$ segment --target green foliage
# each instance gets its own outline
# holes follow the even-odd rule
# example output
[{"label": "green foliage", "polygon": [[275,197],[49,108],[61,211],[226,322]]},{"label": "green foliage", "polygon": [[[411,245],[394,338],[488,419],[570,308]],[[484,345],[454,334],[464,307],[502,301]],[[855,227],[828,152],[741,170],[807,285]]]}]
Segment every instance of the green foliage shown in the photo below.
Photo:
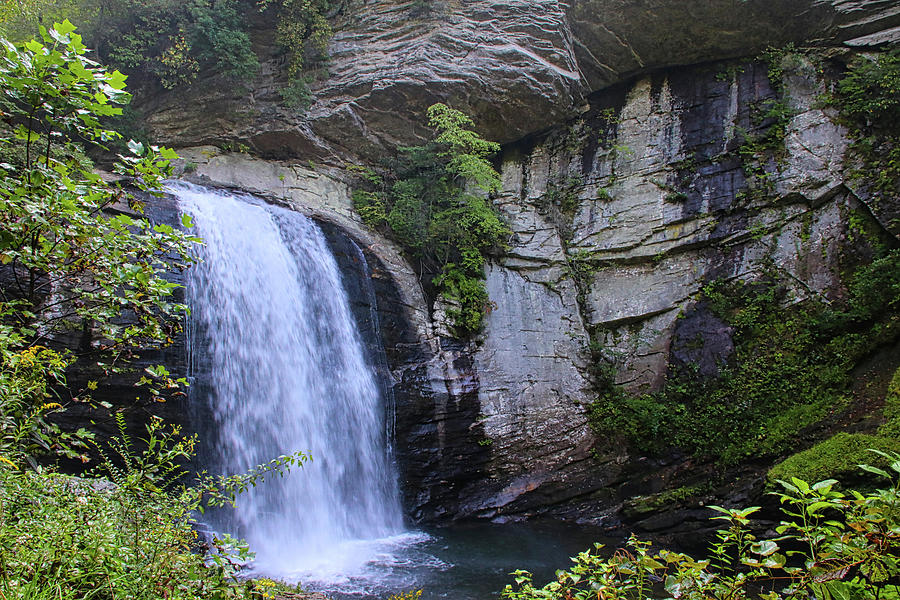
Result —
[{"label": "green foliage", "polygon": [[851,173],[851,177],[869,182],[875,195],[896,199],[900,174],[900,51],[895,50],[873,57],[859,56],[850,65],[846,74],[838,83],[830,104],[838,108],[854,139],[850,149],[862,159],[862,167]]},{"label": "green foliage", "polygon": [[170,89],[191,83],[197,76],[202,66],[210,66],[235,79],[251,79],[258,69],[258,59],[251,49],[249,37],[244,29],[244,18],[238,0],[196,0],[189,2],[176,2],[172,0],[144,0],[136,2],[118,0],[102,12],[111,21],[105,28],[95,30],[94,40],[100,50],[112,63],[127,69],[152,74],[163,87]]},{"label": "green foliage", "polygon": [[894,374],[886,395],[883,411],[884,422],[878,430],[879,435],[895,439],[900,439],[900,368]]},{"label": "green foliage", "polygon": [[297,108],[306,109],[312,104],[313,97],[308,85],[310,81],[308,77],[293,77],[287,85],[280,89],[279,92],[286,106],[293,108]]},{"label": "green foliage", "polygon": [[18,11],[13,20],[7,23],[7,30],[24,39],[31,36],[37,24],[66,16],[80,23],[90,45],[98,50],[103,59],[135,74],[147,74],[168,89],[187,84],[194,80],[201,69],[215,69],[237,79],[248,79],[254,76],[259,65],[246,31],[247,12],[256,10],[254,5],[244,0],[191,0],[187,2],[166,0],[29,0],[30,9]]},{"label": "green foliage", "polygon": [[[473,122],[465,114],[438,103],[428,109],[429,123],[435,132],[435,139],[429,145],[401,148],[399,157],[390,165],[384,178],[369,170],[357,168],[361,175],[361,186],[353,192],[354,203],[359,214],[370,227],[380,228],[398,240],[417,261],[421,273],[431,276],[434,287],[449,303],[448,313],[459,336],[477,331],[490,304],[483,281],[485,260],[489,254],[504,248],[510,233],[485,195],[499,189],[500,177],[487,158],[500,148],[496,143],[484,140],[470,128]],[[473,186],[481,192],[477,194],[467,186]]]},{"label": "green foliage", "polygon": [[91,435],[83,429],[75,433],[62,432],[57,425],[48,420],[48,416],[63,409],[61,404],[53,401],[52,386],[65,384],[65,370],[70,360],[58,352],[40,345],[25,346],[20,334],[8,326],[0,326],[0,355],[4,359],[0,368],[0,461],[14,467],[27,461],[36,466],[33,456],[50,452],[55,449],[59,453],[73,458],[82,456]]},{"label": "green foliage", "polygon": [[[125,76],[87,59],[81,38],[68,20],[42,32],[43,43],[33,40],[17,46],[0,39],[0,83],[3,87],[2,112],[13,125],[14,139],[3,139],[11,163],[0,163],[0,263],[4,284],[0,289],[0,593],[8,600],[111,600],[115,598],[201,600],[253,597],[252,589],[234,578],[240,565],[249,558],[245,546],[226,536],[204,549],[194,529],[196,510],[235,503],[236,494],[307,459],[301,454],[281,457],[238,476],[214,476],[201,472],[189,486],[183,466],[193,455],[195,441],[156,419],[150,421],[145,439],[133,440],[126,434],[122,412],[116,413],[120,436],[99,445],[88,431],[63,432],[46,417],[65,408],[54,399],[62,395],[73,353],[49,348],[58,334],[80,329],[86,348],[92,339],[113,365],[125,361],[133,346],[150,347],[168,343],[174,330],[171,320],[187,309],[172,299],[175,286],[164,276],[192,261],[194,238],[166,224],[153,224],[141,217],[142,205],[123,188],[107,184],[84,165],[72,139],[101,144],[117,139],[119,134],[102,126],[101,118],[117,115],[128,94],[123,90]],[[132,141],[119,169],[152,198],[176,154],[169,149],[150,147]],[[102,459],[93,474],[107,479],[84,480],[58,475],[48,463],[37,464],[35,455],[53,453],[89,460],[86,451],[91,445]],[[155,397],[181,385],[163,366],[154,366],[138,381]],[[97,388],[97,381],[89,381],[85,393]],[[190,218],[183,216],[181,225],[190,228]]]},{"label": "green foliage", "polygon": [[487,193],[496,192],[500,186],[500,176],[487,159],[500,150],[500,144],[485,140],[474,131],[467,128],[475,126],[470,117],[461,112],[439,103],[428,108],[429,125],[436,133],[435,141],[441,148],[437,155],[447,160],[445,167],[448,172],[469,183],[473,183]]},{"label": "green foliage", "polygon": [[714,457],[721,463],[732,464],[754,457],[777,455],[791,448],[802,429],[818,423],[847,403],[853,368],[869,353],[899,337],[897,293],[900,289],[900,252],[894,250],[858,270],[850,279],[850,298],[845,307],[826,306],[811,300],[786,308],[789,299],[774,274],[754,284],[717,281],[704,287],[700,300],[732,327],[736,353],[729,365],[722,365],[719,378],[702,378],[688,368],[672,374],[662,392],[628,397],[607,381],[591,411],[591,424],[600,431],[621,433],[639,449],[651,452],[674,446],[702,457]]},{"label": "green foliage", "polygon": [[738,150],[743,169],[748,179],[748,188],[742,196],[761,200],[774,191],[767,165],[773,159],[777,162],[784,159],[785,151],[785,141],[790,123],[797,112],[790,105],[784,85],[784,74],[797,59],[797,52],[792,44],[782,48],[774,48],[770,47],[758,56],[757,60],[764,62],[767,67],[767,75],[774,93],[774,97],[762,99],[752,104],[750,114],[750,131],[738,126],[739,133],[743,136],[743,141]]},{"label": "green foliage", "polygon": [[[166,339],[165,318],[184,309],[170,299],[175,286],[162,276],[173,267],[190,263],[190,246],[197,240],[165,224],[154,225],[139,216],[106,213],[103,209],[131,198],[122,188],[111,186],[78,162],[53,158],[52,146],[67,147],[73,137],[105,143],[119,135],[103,127],[98,119],[121,112],[117,106],[129,98],[123,90],[125,77],[117,71],[110,73],[84,57],[85,48],[67,21],[44,35],[46,45],[33,41],[17,48],[7,43],[0,67],[0,81],[6,90],[3,109],[17,120],[16,139],[4,142],[18,145],[25,158],[21,165],[0,164],[0,263],[12,272],[16,283],[1,292],[6,317],[22,328],[23,337],[45,338],[55,331],[72,327],[72,319],[89,320],[110,346]],[[122,157],[121,171],[133,174],[135,184],[146,189],[157,187],[175,153],[167,149],[146,148],[132,143],[133,156]],[[135,323],[125,326],[115,320],[126,309],[136,314]],[[50,292],[61,288],[68,291],[63,298],[47,299]],[[141,211],[141,204],[132,199],[132,210]]]},{"label": "green foliage", "polygon": [[280,474],[307,459],[301,454],[283,457],[244,475],[229,477],[211,477],[202,473],[192,485],[182,483],[187,474],[179,465],[193,456],[195,438],[181,438],[177,427],[166,427],[157,419],[149,423],[145,440],[133,441],[124,432],[124,421],[119,414],[120,434],[100,449],[104,458],[96,473],[109,479],[77,479],[50,472],[35,473],[10,468],[4,459],[0,467],[0,588],[8,600],[114,598],[202,600],[251,597],[249,586],[235,579],[241,564],[251,558],[245,544],[228,536],[211,540],[212,552],[206,551],[194,528],[196,511],[206,506],[233,502],[236,493],[260,482],[267,474]]},{"label": "green foliage", "polygon": [[277,5],[278,19],[276,27],[276,39],[280,45],[289,55],[288,74],[293,85],[303,69],[306,55],[313,53],[324,55],[329,41],[332,35],[332,31],[326,17],[330,4],[330,0],[259,0],[258,5],[262,11],[273,5]]},{"label": "green foliage", "polygon": [[837,85],[838,105],[844,116],[856,122],[860,126],[897,128],[900,121],[900,51],[895,50],[883,54],[874,59],[859,57],[850,67],[845,77],[840,80]]},{"label": "green foliage", "polygon": [[[886,395],[883,411],[883,423],[874,434],[840,432],[828,439],[808,449],[793,455],[773,467],[766,476],[771,486],[778,479],[786,480],[795,477],[808,480],[814,480],[829,476],[839,476],[851,473],[857,465],[873,458],[868,449],[875,449],[887,452],[900,452],[900,368],[894,374]],[[873,465],[886,468],[888,464],[884,455],[874,457]]]},{"label": "green foliage", "polygon": [[[811,485],[797,477],[780,483],[785,491],[776,494],[783,508],[776,539],[758,539],[749,530],[750,517],[760,508],[731,509],[711,506],[725,527],[719,530],[707,558],[701,559],[668,550],[652,551],[650,544],[632,536],[625,547],[608,556],[600,543],[593,549],[577,554],[570,569],[557,571],[557,580],[539,588],[533,584],[530,572],[514,571],[515,585],[508,585],[501,596],[505,600],[643,600],[647,598],[713,600],[756,598],[763,600],[853,600],[867,598],[896,598],[900,581],[900,491],[896,482],[900,467],[900,454],[885,455],[893,472],[892,486],[867,495],[853,491],[843,494],[834,489],[835,480],[825,480]],[[887,471],[872,467],[863,467],[880,476],[891,478]]]},{"label": "green foliage", "polygon": [[280,92],[289,106],[302,107],[309,104],[308,76],[302,75],[308,59],[322,60],[332,33],[327,17],[330,4],[328,0],[191,0],[184,2],[173,0],[27,0],[16,7],[0,5],[0,24],[24,37],[30,36],[37,23],[68,15],[82,23],[86,37],[104,60],[132,74],[148,76],[169,90],[194,83],[200,72],[212,70],[237,81],[250,81],[259,71],[259,58],[253,50],[247,26],[256,11],[277,12],[275,19],[275,39],[288,56],[287,66],[288,84]]},{"label": "green foliage", "polygon": [[[67,21],[42,32],[43,43],[33,40],[17,46],[1,41],[0,82],[5,91],[1,108],[14,125],[12,138],[3,139],[4,153],[12,162],[0,164],[0,264],[6,283],[0,291],[0,392],[3,446],[17,449],[14,463],[44,449],[79,456],[84,444],[50,425],[44,417],[48,410],[58,410],[51,383],[64,384],[63,373],[73,356],[44,346],[57,335],[79,329],[87,342],[92,336],[105,355],[116,358],[132,347],[167,341],[175,329],[169,318],[184,312],[185,306],[172,300],[175,286],[164,274],[191,261],[190,249],[196,239],[165,224],[154,225],[137,214],[142,205],[121,187],[110,185],[90,170],[72,139],[102,144],[116,139],[119,134],[102,126],[101,119],[121,113],[119,106],[130,98],[124,90],[124,74],[108,71],[85,57],[86,49],[74,27]],[[155,189],[167,171],[174,152],[131,143],[132,156],[121,156],[121,171],[131,175],[134,185],[146,190]],[[126,323],[119,317],[126,311],[132,316]],[[115,203],[120,212],[108,211]]]}]

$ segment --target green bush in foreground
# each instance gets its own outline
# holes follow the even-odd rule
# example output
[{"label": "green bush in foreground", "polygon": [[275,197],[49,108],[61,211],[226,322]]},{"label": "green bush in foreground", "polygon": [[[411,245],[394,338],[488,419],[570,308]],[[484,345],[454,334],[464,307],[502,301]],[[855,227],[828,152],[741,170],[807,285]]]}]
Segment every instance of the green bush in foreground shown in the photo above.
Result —
[{"label": "green bush in foreground", "polygon": [[0,455],[0,596],[5,600],[103,600],[130,599],[213,600],[250,597],[252,586],[235,579],[242,564],[251,558],[245,544],[226,535],[211,541],[211,548],[198,538],[194,513],[208,505],[234,504],[235,495],[262,480],[268,474],[279,473],[306,460],[302,454],[282,457],[240,476],[224,477],[201,474],[191,486],[180,483],[187,473],[178,464],[193,457],[194,438],[181,438],[177,427],[168,427],[153,419],[139,448],[124,432],[124,421],[120,419],[120,435],[101,451],[105,456],[93,479],[80,479],[49,472],[34,472],[15,468],[9,460]]},{"label": "green bush in foreground", "polygon": [[632,537],[626,546],[607,558],[601,556],[602,545],[597,543],[595,551],[584,551],[573,558],[574,566],[557,572],[557,580],[537,589],[529,572],[515,571],[516,585],[507,586],[502,595],[504,600],[669,600],[725,600],[753,598],[764,600],[851,600],[900,598],[900,482],[900,454],[877,453],[889,461],[891,472],[863,465],[868,472],[890,480],[891,486],[866,495],[855,491],[843,493],[834,490],[836,480],[825,480],[811,485],[797,478],[780,483],[784,491],[778,494],[784,518],[776,529],[778,537],[758,540],[748,529],[749,517],[760,508],[730,509],[711,507],[726,526],[718,531],[707,560],[668,550],[653,551],[648,543]]},{"label": "green bush in foreground", "polygon": [[[200,475],[188,486],[182,466],[193,456],[194,439],[181,439],[178,430],[151,420],[144,441],[126,437],[122,413],[118,413],[120,435],[108,445],[98,445],[86,429],[65,434],[47,418],[50,412],[65,410],[66,370],[76,355],[57,346],[58,336],[79,331],[84,342],[79,351],[103,359],[106,371],[120,369],[134,350],[168,344],[186,308],[172,296],[176,286],[166,275],[192,262],[191,249],[197,239],[167,224],[154,224],[142,216],[142,205],[124,188],[106,183],[86,165],[75,143],[105,144],[121,136],[100,123],[102,118],[118,115],[128,98],[122,73],[109,71],[86,57],[87,48],[68,20],[42,33],[42,39],[15,45],[0,39],[0,109],[10,132],[0,140],[0,268],[4,280],[0,292],[0,600],[212,600],[253,597],[255,586],[234,580],[241,561],[248,559],[245,546],[227,537],[205,548],[194,533],[194,513],[209,505],[233,504],[235,495],[269,475],[305,461],[303,454],[282,457],[235,478]],[[131,185],[156,194],[175,152],[128,143],[135,156],[120,156]],[[57,454],[88,460],[89,445],[104,458],[88,480],[62,476],[45,465]],[[140,380],[159,401],[162,387],[178,386],[163,366],[155,366]],[[92,380],[72,401],[84,402],[98,383]]]}]

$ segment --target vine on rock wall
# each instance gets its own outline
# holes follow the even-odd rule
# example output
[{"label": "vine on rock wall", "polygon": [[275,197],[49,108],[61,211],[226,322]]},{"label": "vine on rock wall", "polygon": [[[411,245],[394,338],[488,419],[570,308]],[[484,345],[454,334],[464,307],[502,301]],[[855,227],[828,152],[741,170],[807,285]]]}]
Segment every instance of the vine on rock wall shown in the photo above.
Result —
[{"label": "vine on rock wall", "polygon": [[830,103],[838,109],[853,138],[851,149],[861,160],[861,165],[850,173],[850,178],[867,183],[873,196],[872,205],[876,212],[888,205],[895,205],[900,199],[900,50],[894,50],[873,57],[859,56],[849,66],[847,73],[838,83]]},{"label": "vine on rock wall", "polygon": [[743,196],[752,200],[764,200],[775,190],[771,178],[772,162],[776,165],[784,159],[785,149],[785,139],[790,123],[796,112],[790,105],[784,82],[785,70],[797,61],[797,50],[791,45],[784,48],[769,48],[756,59],[765,63],[767,68],[767,74],[774,96],[757,100],[751,107],[750,118],[750,129],[735,128],[743,136],[743,141],[737,151],[748,181],[748,189],[743,192]]}]

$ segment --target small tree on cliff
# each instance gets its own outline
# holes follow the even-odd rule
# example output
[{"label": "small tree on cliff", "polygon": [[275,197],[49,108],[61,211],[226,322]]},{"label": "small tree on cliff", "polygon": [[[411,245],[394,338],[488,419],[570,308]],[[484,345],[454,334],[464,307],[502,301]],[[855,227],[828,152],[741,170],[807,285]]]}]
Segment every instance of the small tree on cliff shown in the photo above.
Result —
[{"label": "small tree on cliff", "polygon": [[484,281],[484,269],[487,255],[505,248],[511,233],[487,197],[499,189],[501,177],[488,159],[500,149],[499,144],[484,139],[471,128],[474,124],[468,116],[443,104],[435,104],[428,109],[429,125],[434,131],[434,140],[427,145],[401,148],[399,156],[390,164],[383,177],[367,171],[364,185],[353,193],[355,206],[368,225],[382,229],[397,239],[415,259],[422,274],[429,275],[436,291],[449,301],[452,307],[448,312],[460,337],[477,331],[490,304]]}]

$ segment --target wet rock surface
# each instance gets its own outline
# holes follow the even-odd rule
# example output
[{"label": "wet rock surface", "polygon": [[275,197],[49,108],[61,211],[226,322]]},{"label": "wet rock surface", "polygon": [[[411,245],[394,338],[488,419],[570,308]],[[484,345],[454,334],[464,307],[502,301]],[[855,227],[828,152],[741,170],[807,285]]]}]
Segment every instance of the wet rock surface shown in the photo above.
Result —
[{"label": "wet rock surface", "polygon": [[[664,514],[655,509],[618,511],[628,498],[657,494],[693,465],[681,455],[655,459],[631,455],[619,440],[597,439],[588,426],[586,408],[592,401],[597,346],[614,369],[616,382],[632,393],[657,390],[670,370],[695,364],[703,376],[714,376],[734,351],[728,327],[696,300],[700,288],[713,279],[751,279],[772,268],[789,280],[793,297],[841,298],[841,257],[854,252],[849,217],[887,226],[899,207],[877,205],[849,179],[848,135],[833,111],[819,102],[837,66],[798,58],[785,65],[782,91],[775,89],[765,64],[746,59],[767,46],[802,40],[820,46],[869,49],[891,42],[900,23],[900,13],[894,1],[811,0],[685,3],[679,0],[523,0],[502,4],[477,2],[364,2],[348,11],[331,44],[330,76],[311,85],[316,99],[308,111],[285,108],[279,101],[277,57],[266,63],[251,92],[231,86],[199,87],[179,96],[161,95],[145,104],[153,132],[182,149],[196,181],[241,188],[310,214],[325,224],[342,263],[354,276],[345,281],[372,353],[379,338],[386,349],[381,370],[395,404],[395,447],[410,516],[417,521],[476,517],[506,520],[541,514],[590,519],[614,527],[624,519],[646,532],[677,531],[689,539],[706,518],[692,506]],[[424,140],[423,111],[439,100],[471,113],[481,133],[506,143],[500,163],[504,186],[495,201],[514,233],[510,250],[485,271],[491,304],[481,336],[464,343],[444,338],[413,269],[395,245],[367,229],[353,210],[343,163],[374,161],[398,145]],[[742,148],[749,137],[764,135],[774,123],[759,116],[759,107],[781,99],[792,109],[781,150],[752,169]],[[752,469],[735,480],[698,481],[711,501],[725,503],[757,498],[761,473]],[[228,153],[213,145],[236,140],[258,156]],[[363,279],[374,284],[374,301],[364,292]]]}]

